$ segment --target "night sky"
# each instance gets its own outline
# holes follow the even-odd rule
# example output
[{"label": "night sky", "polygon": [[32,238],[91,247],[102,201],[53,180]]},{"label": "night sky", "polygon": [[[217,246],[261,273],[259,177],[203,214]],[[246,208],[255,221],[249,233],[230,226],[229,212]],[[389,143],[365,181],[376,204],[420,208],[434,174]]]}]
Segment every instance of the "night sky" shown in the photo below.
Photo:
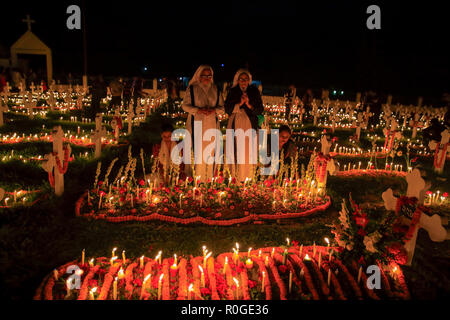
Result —
[{"label": "night sky", "polygon": [[[443,93],[449,91],[449,55],[445,45],[449,34],[449,20],[443,7],[425,2],[401,2],[390,3],[351,1],[316,2],[309,4],[292,0],[260,1],[213,1],[197,3],[165,1],[126,1],[116,2],[86,1],[86,15],[88,74],[102,73],[106,76],[125,75],[143,75],[148,78],[167,76],[191,76],[199,64],[212,64],[216,81],[230,81],[238,67],[248,66],[254,78],[265,84],[289,85],[293,83],[300,88],[316,88],[335,87],[353,91],[371,89],[402,95],[441,97]],[[28,12],[35,21],[31,30],[53,50],[54,74],[56,80],[69,71],[81,75],[83,67],[82,31],[66,29],[66,7],[71,4],[81,5],[81,1],[59,1],[52,4],[42,1],[34,1],[27,4],[20,2],[8,5],[0,20],[0,44],[8,54],[10,45],[26,31],[26,24],[21,21]],[[375,3],[381,7],[381,30],[367,30],[366,25],[366,7]],[[143,73],[143,66],[148,66],[148,71]]]}]

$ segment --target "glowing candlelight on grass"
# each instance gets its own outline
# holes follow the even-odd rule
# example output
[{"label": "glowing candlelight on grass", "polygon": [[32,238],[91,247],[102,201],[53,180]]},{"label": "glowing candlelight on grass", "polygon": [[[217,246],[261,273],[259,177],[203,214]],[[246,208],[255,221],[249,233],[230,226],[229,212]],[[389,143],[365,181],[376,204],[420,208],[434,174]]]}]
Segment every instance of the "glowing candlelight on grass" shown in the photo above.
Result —
[{"label": "glowing candlelight on grass", "polygon": [[113,284],[113,300],[117,300],[117,280],[118,280],[116,276]]},{"label": "glowing candlelight on grass", "polygon": [[159,301],[161,298],[161,294],[162,284],[162,280],[164,276],[164,274],[161,274],[161,275],[158,282],[158,297],[157,297]]},{"label": "glowing candlelight on grass", "polygon": [[199,265],[198,267],[201,273],[201,286],[204,287],[205,287],[205,278],[203,268]]}]

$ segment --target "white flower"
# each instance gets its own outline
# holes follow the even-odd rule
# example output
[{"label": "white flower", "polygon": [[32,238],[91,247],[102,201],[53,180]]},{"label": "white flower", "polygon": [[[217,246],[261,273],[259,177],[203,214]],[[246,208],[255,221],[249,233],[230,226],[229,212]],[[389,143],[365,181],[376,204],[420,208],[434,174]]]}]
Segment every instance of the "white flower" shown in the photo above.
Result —
[{"label": "white flower", "polygon": [[381,238],[381,236],[377,231],[367,236],[365,236],[363,242],[366,248],[366,250],[372,253],[374,253],[378,251],[374,246]]}]

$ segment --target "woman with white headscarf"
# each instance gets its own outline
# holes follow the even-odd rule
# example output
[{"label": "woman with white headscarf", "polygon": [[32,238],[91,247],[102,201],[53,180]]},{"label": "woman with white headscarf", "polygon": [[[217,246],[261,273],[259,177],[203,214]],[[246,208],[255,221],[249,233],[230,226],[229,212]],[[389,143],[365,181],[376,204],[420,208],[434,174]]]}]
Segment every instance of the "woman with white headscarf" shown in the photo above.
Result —
[{"label": "woman with white headscarf", "polygon": [[[239,69],[234,77],[232,87],[227,96],[225,103],[225,111],[230,116],[227,129],[241,129],[245,132],[249,129],[254,129],[256,134],[259,127],[258,122],[258,115],[262,114],[264,110],[260,92],[254,85],[250,85],[252,81],[252,77],[250,73],[247,69]],[[255,164],[250,163],[250,159],[257,159],[258,153],[257,140],[251,140],[247,135],[245,138],[245,150],[238,150],[244,154],[244,163],[239,164],[237,160],[237,140],[234,141],[234,159],[232,167],[232,172],[238,181],[243,182],[247,178],[252,178],[252,171]],[[256,147],[256,154],[253,152]],[[231,161],[227,159],[227,162]]]},{"label": "woman with white headscarf", "polygon": [[[199,136],[203,138],[204,132],[209,129],[219,129],[219,122],[216,116],[224,113],[224,104],[222,96],[217,87],[213,82],[213,69],[208,65],[201,65],[194,74],[185,93],[182,105],[183,110],[189,113],[187,120],[186,127],[191,136],[192,142],[192,149],[195,150],[195,141]],[[221,137],[215,137],[210,141],[202,141],[202,157],[201,163],[195,165],[195,175],[200,177],[200,182],[206,182],[214,176],[214,163],[210,164],[205,163],[211,159],[204,159],[203,152],[215,139],[221,139]],[[197,132],[194,127],[194,121],[199,121],[202,125],[202,132]],[[186,175],[192,176],[192,170],[191,166],[186,165]],[[215,147],[208,156],[215,158]]]}]

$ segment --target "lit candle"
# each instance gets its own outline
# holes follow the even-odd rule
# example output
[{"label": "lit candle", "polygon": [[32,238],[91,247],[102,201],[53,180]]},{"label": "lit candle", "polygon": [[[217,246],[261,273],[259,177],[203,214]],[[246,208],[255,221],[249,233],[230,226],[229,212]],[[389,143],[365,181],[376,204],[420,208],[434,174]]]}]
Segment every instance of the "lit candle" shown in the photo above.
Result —
[{"label": "lit candle", "polygon": [[246,266],[249,270],[250,269],[253,267],[253,260],[252,262],[251,258],[248,258],[246,261]]},{"label": "lit candle", "polygon": [[127,263],[126,262],[125,250],[123,250],[122,255],[123,264]]},{"label": "lit candle", "polygon": [[155,257],[155,260],[158,260],[158,263],[161,264],[161,257],[162,251],[159,251],[158,255]]},{"label": "lit candle", "polygon": [[144,255],[140,257],[140,268],[142,269],[144,266]]},{"label": "lit candle", "polygon": [[113,257],[112,257],[110,261],[111,266],[115,265],[114,264],[114,262],[117,258],[117,256]]},{"label": "lit candle", "polygon": [[248,251],[248,255],[246,256],[250,257],[250,253],[252,249],[253,248],[249,248]]},{"label": "lit candle", "polygon": [[328,273],[328,277],[327,281],[328,287],[330,286],[331,274],[331,268],[329,268]]},{"label": "lit candle", "polygon": [[201,286],[204,287],[205,287],[205,278],[203,268],[199,265],[198,267],[201,273]]},{"label": "lit candle", "polygon": [[357,281],[359,283],[361,278],[362,268],[362,267],[361,265],[358,272],[358,276]]},{"label": "lit candle", "polygon": [[286,238],[287,244],[288,247],[290,244],[290,239],[288,238]]},{"label": "lit candle", "polygon": [[94,295],[94,293],[97,291],[97,287],[95,287],[91,289],[90,292],[90,300],[95,300]]},{"label": "lit candle", "polygon": [[265,261],[265,266],[267,267],[269,264],[268,260],[269,258],[270,257],[266,256]]},{"label": "lit candle", "polygon": [[236,286],[236,298],[238,301],[239,297],[239,281],[235,278],[233,276],[233,281],[235,282]]},{"label": "lit candle", "polygon": [[84,250],[83,248],[82,253],[81,265],[84,265],[85,257],[85,248]]},{"label": "lit candle", "polygon": [[150,282],[151,284],[151,281],[147,281],[151,278],[151,274],[150,274],[146,276],[142,284],[142,286],[140,296],[140,300],[142,300],[144,292],[145,292],[147,284],[147,282]]},{"label": "lit candle", "polygon": [[58,280],[58,275],[59,277],[58,272],[55,268],[53,272],[54,276],[54,279],[57,280]]},{"label": "lit candle", "polygon": [[292,271],[290,271],[289,276],[289,293],[291,293],[292,285]]},{"label": "lit candle", "polygon": [[275,248],[273,247],[271,254],[271,258],[273,258],[275,252]]},{"label": "lit candle", "polygon": [[329,261],[331,261],[331,257],[332,257],[333,250],[332,250],[330,251],[329,252]]},{"label": "lit candle", "polygon": [[117,277],[116,277],[114,282],[113,285],[113,300],[117,300]]},{"label": "lit candle", "polygon": [[161,274],[161,275],[158,282],[158,300],[162,299],[161,298],[162,281],[162,280],[164,276],[164,274]]},{"label": "lit candle", "polygon": [[188,291],[188,300],[192,300],[193,285],[192,282],[189,286]]},{"label": "lit candle", "polygon": [[313,242],[313,257],[315,257],[316,249],[315,242]]},{"label": "lit candle", "polygon": [[94,265],[94,258],[92,258],[89,262],[90,267],[93,267]]},{"label": "lit candle", "polygon": [[320,270],[321,264],[321,260],[322,256],[321,258],[321,252],[319,252],[318,266]]},{"label": "lit candle", "polygon": [[226,271],[228,264],[228,257],[225,257],[225,261],[223,269],[223,274],[227,273],[226,272]]},{"label": "lit candle", "polygon": [[262,291],[264,294],[265,288],[265,273],[263,270],[262,275]]},{"label": "lit candle", "polygon": [[209,257],[211,256],[212,252],[210,252],[204,257],[203,262],[203,268],[207,269],[206,268],[206,263]]},{"label": "lit candle", "polygon": [[258,254],[258,258],[262,257],[261,256],[261,250],[259,250]]},{"label": "lit candle", "polygon": [[299,256],[301,256],[303,247],[303,244],[302,244],[299,249]]},{"label": "lit candle", "polygon": [[122,267],[121,267],[118,273],[118,278],[119,280],[123,279],[125,275],[124,276],[124,271]]}]

